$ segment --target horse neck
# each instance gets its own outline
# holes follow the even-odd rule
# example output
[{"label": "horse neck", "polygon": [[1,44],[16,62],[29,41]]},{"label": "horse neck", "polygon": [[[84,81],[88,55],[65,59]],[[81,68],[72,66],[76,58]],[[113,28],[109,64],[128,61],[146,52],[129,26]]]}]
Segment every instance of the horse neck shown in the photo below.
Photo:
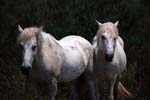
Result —
[{"label": "horse neck", "polygon": [[58,52],[58,55],[60,51],[60,54],[62,50],[63,52],[62,48],[63,49],[61,45],[59,44],[58,40],[57,40],[51,35],[47,33],[43,33],[42,36],[43,34],[43,40],[41,44],[39,45],[41,45],[38,51],[38,54],[36,55],[41,56],[45,55],[54,56],[55,55],[56,57]]},{"label": "horse neck", "polygon": [[96,54],[96,60],[99,62],[106,62],[105,59],[105,55],[103,50],[101,50],[103,49],[97,46],[96,49],[95,56]]},{"label": "horse neck", "polygon": [[[42,32],[44,33],[41,35],[43,35],[43,39],[44,41],[42,43],[43,47],[44,45],[48,45],[51,49],[54,48],[61,47],[61,46],[58,41],[59,40],[57,40],[50,34]],[[44,37],[44,35],[45,35],[45,36]]]},{"label": "horse neck", "polygon": [[[44,38],[42,38],[46,41],[44,41],[41,43],[41,47],[37,50],[37,53],[35,57],[35,64],[34,69],[33,71],[37,72],[41,72],[44,68],[44,70],[47,69],[51,68],[52,69],[58,67],[60,67],[56,65],[60,65],[62,61],[62,59],[60,58],[62,58],[64,54],[63,51],[64,51],[62,47],[55,38],[47,34],[46,34]],[[46,40],[47,38],[49,40]],[[57,60],[57,64],[56,62]]]}]

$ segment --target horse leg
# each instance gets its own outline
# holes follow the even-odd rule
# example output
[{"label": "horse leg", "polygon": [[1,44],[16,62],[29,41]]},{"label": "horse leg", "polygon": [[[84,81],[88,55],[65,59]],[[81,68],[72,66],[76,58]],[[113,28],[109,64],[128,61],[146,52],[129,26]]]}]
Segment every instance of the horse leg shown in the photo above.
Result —
[{"label": "horse leg", "polygon": [[87,86],[86,80],[84,74],[82,74],[82,75],[75,80],[74,79],[72,86],[73,86],[72,89],[72,93],[71,91],[72,95],[72,99],[70,97],[70,100],[80,100],[83,99],[83,94],[85,97],[86,89],[86,84]]},{"label": "horse leg", "polygon": [[105,98],[104,91],[104,81],[103,80],[99,80],[98,84],[99,88],[98,86],[99,92],[99,100],[105,100],[104,96]]},{"label": "horse leg", "polygon": [[57,92],[57,79],[54,77],[52,77],[48,83],[51,83],[47,85],[49,86],[48,87],[49,93],[48,91],[49,95],[48,93],[49,100],[55,100],[55,99]]},{"label": "horse leg", "polygon": [[34,93],[35,97],[35,100],[40,100],[40,99],[42,95],[42,88],[40,84],[38,83],[34,83],[33,86],[34,91],[35,95]]},{"label": "horse leg", "polygon": [[96,100],[100,100],[100,96],[99,85],[99,80],[97,78],[95,83],[96,95]]},{"label": "horse leg", "polygon": [[90,93],[92,100],[98,100],[98,98],[96,88],[96,84],[95,80],[89,80]]},{"label": "horse leg", "polygon": [[120,76],[117,76],[116,81],[114,87],[114,100],[117,100],[118,96],[118,87]]},{"label": "horse leg", "polygon": [[70,88],[69,96],[69,100],[77,100],[78,97],[77,92],[77,87],[76,80],[72,81]]},{"label": "horse leg", "polygon": [[87,74],[83,76],[87,79],[84,81],[89,83],[87,84],[88,88],[88,91],[91,98],[90,100],[92,99],[93,100],[98,100],[98,95],[96,94],[98,94],[97,90],[96,86],[97,87],[96,81],[97,83],[95,73],[91,73],[89,72],[87,76]]},{"label": "horse leg", "polygon": [[89,59],[88,67],[88,71],[84,73],[84,77],[85,77],[87,82],[89,83],[87,84],[89,88],[89,92],[92,100],[98,100],[98,95],[97,84],[97,80],[95,71],[95,67],[93,63],[93,55],[91,55],[91,57]]},{"label": "horse leg", "polygon": [[114,91],[114,87],[116,80],[117,76],[115,75],[114,74],[108,82],[108,89],[109,93],[108,91],[109,95],[108,93],[109,97],[108,95],[108,100],[114,100],[113,91]]}]

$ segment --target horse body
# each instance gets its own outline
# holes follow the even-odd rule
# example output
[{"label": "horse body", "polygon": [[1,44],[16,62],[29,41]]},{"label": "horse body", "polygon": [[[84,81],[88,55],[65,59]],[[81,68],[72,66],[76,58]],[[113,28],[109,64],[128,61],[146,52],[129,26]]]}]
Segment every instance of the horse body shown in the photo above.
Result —
[{"label": "horse body", "polygon": [[98,83],[99,88],[98,92],[100,93],[100,98],[101,100],[105,99],[102,97],[104,96],[103,91],[103,85],[104,87],[103,81],[106,81],[108,85],[108,99],[111,100],[117,99],[117,92],[119,81],[120,76],[123,71],[125,70],[126,66],[126,61],[127,63],[126,56],[124,50],[124,43],[122,39],[118,34],[118,30],[117,28],[118,22],[117,22],[114,24],[110,22],[104,23],[103,24],[97,21],[98,25],[99,25],[99,29],[96,36],[94,37],[93,41],[93,45],[95,52],[95,61],[94,63],[96,75],[98,81],[97,85]]},{"label": "horse body", "polygon": [[[84,38],[77,36],[68,36],[64,38],[59,41],[59,42],[62,46],[64,50],[63,49],[64,53],[64,57],[65,55],[63,65],[61,69],[60,81],[70,81],[76,79],[78,77],[87,69],[92,72],[92,69],[88,68],[86,67],[88,67],[88,63],[93,63],[88,61],[90,60],[88,59],[91,59],[93,50],[91,47],[91,46]],[[92,67],[91,65],[90,67]]]},{"label": "horse body", "polygon": [[[46,39],[49,39],[49,35],[45,36],[44,34],[46,33],[42,33],[43,39],[45,42],[44,44],[44,41],[40,51],[38,52],[41,52],[37,55],[36,59],[36,63],[38,63],[35,67],[33,66],[31,77],[35,76],[35,79],[37,79],[41,81],[47,81],[50,76],[51,78],[50,74],[51,72],[51,75],[55,75],[57,78],[59,82],[68,82],[76,79],[87,69],[89,61],[90,58],[91,60],[92,52],[93,52],[90,44],[84,39],[78,36],[68,36],[64,38],[59,41],[55,40],[55,42],[53,40],[53,47],[55,43],[55,49],[47,44],[48,43],[50,43],[50,41],[47,42]],[[79,45],[82,43],[82,46]],[[92,67],[91,65],[90,67]],[[92,70],[91,71],[92,73]],[[37,77],[38,76],[40,77]]]},{"label": "horse body", "polygon": [[[21,45],[21,48],[23,48],[23,63],[21,69],[23,73],[29,75],[30,79],[35,85],[39,96],[38,99],[40,99],[41,93],[40,94],[41,90],[43,92],[40,88],[42,84],[43,87],[45,83],[48,88],[48,95],[50,100],[55,100],[55,98],[57,90],[57,83],[60,82],[69,82],[74,80],[81,76],[81,74],[87,73],[86,76],[89,80],[89,86],[90,86],[92,90],[93,84],[90,84],[94,81],[91,81],[92,79],[91,77],[93,65],[93,48],[91,44],[88,41],[81,37],[77,36],[68,36],[58,41],[54,37],[49,34],[42,32],[42,29],[34,28],[27,28],[23,30],[19,25],[19,29],[21,33],[18,40]],[[27,43],[31,45],[25,48],[25,44],[27,46]],[[27,56],[27,59],[25,59],[25,56]],[[72,100],[76,100],[74,98],[74,96]]]}]

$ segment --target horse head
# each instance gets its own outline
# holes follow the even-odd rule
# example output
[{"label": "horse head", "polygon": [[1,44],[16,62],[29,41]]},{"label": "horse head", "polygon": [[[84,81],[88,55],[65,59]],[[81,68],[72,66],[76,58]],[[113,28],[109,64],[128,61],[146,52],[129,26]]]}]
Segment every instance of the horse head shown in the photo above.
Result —
[{"label": "horse head", "polygon": [[23,74],[28,75],[30,71],[32,68],[32,64],[35,56],[37,52],[37,41],[36,36],[39,36],[38,33],[41,33],[42,29],[42,28],[31,27],[23,29],[19,24],[18,26],[18,30],[20,33],[18,39],[18,43],[22,53],[22,61],[21,70]]},{"label": "horse head", "polygon": [[96,21],[99,27],[97,34],[97,45],[103,52],[105,56],[105,60],[109,62],[111,62],[113,59],[116,46],[116,41],[118,37],[118,30],[117,25],[118,27],[118,21],[114,23],[111,22],[101,23],[97,21]]}]

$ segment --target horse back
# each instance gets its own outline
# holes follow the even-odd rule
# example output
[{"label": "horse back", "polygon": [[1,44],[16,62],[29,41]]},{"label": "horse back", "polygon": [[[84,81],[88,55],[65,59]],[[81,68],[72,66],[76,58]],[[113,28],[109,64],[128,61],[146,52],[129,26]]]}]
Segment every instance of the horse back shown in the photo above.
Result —
[{"label": "horse back", "polygon": [[58,42],[64,47],[73,48],[77,48],[77,50],[81,52],[83,55],[87,56],[87,59],[89,57],[92,52],[93,54],[93,48],[91,44],[85,39],[79,36],[73,36],[75,35],[71,36],[68,36],[63,38]]}]

